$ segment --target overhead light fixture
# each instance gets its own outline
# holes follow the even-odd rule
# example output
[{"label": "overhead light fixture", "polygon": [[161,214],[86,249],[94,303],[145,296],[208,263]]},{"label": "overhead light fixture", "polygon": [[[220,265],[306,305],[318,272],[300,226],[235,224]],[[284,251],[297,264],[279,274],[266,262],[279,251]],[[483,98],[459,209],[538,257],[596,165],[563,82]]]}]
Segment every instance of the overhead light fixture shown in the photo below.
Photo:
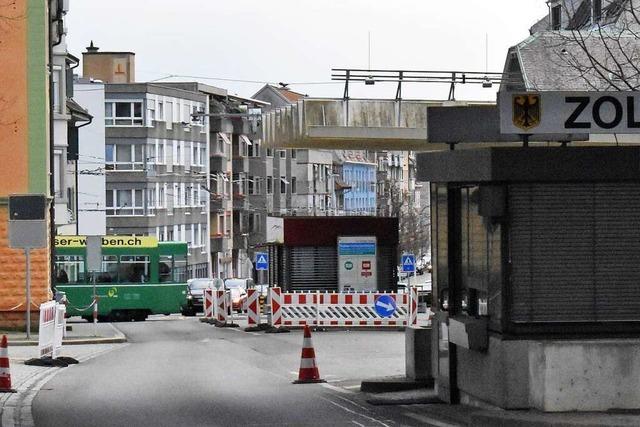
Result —
[{"label": "overhead light fixture", "polygon": [[372,76],[368,76],[365,80],[365,85],[375,85],[375,81]]},{"label": "overhead light fixture", "polygon": [[482,87],[485,88],[492,88],[493,84],[491,80],[487,77],[485,77],[482,83]]}]

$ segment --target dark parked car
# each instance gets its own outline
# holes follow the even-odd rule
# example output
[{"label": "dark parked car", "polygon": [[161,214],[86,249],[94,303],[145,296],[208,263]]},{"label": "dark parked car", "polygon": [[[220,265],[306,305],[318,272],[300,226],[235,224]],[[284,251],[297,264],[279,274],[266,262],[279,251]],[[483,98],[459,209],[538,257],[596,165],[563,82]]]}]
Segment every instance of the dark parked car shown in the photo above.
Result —
[{"label": "dark parked car", "polygon": [[203,303],[204,295],[204,289],[210,288],[215,289],[222,287],[222,283],[221,279],[190,279],[186,282],[188,286],[187,303],[182,309],[182,314],[186,316],[194,316],[198,313],[204,311]]}]

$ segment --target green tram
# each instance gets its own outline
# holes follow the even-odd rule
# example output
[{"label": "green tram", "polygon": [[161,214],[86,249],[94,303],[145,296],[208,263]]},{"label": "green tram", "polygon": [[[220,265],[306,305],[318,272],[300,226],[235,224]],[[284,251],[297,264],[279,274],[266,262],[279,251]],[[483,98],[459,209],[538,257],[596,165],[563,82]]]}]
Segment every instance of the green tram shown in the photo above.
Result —
[{"label": "green tram", "polygon": [[98,305],[98,321],[143,321],[151,314],[163,314],[180,313],[182,308],[187,304],[187,242],[158,242],[155,237],[137,236],[102,236],[102,271],[89,273],[85,265],[86,253],[86,236],[57,236],[55,240],[55,290],[65,292],[67,299],[67,312],[69,316],[81,316],[90,321],[93,315],[94,279]]}]

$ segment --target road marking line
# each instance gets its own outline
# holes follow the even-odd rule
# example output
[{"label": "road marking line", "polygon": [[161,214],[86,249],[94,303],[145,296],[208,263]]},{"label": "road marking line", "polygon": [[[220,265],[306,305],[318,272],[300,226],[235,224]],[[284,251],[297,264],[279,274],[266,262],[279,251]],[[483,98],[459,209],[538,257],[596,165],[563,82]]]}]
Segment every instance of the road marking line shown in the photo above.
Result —
[{"label": "road marking line", "polygon": [[356,424],[358,426],[362,427],[366,427],[365,425],[357,422],[358,421],[352,420],[352,423]]},{"label": "road marking line", "polygon": [[245,331],[240,328],[227,328],[229,329],[237,332],[254,335],[258,336],[262,335],[256,332],[249,332]]},{"label": "road marking line", "polygon": [[351,390],[353,389],[357,389],[361,387],[361,385],[357,384],[359,385],[344,386],[343,388]]},{"label": "road marking line", "polygon": [[322,386],[325,388],[335,391],[345,394],[353,394],[353,392],[340,387],[336,386],[326,383],[322,383]]},{"label": "road marking line", "polygon": [[[371,412],[371,409],[360,405],[349,399],[339,396],[335,396],[335,397],[345,401],[352,404],[353,405],[368,412]],[[350,393],[352,393],[351,391]]]},{"label": "road marking line", "polygon": [[379,420],[357,412],[350,409],[333,401],[333,400],[320,396],[318,397],[340,408],[349,413],[366,419],[373,422],[378,423],[384,427],[391,427],[387,424],[386,424]]},{"label": "road marking line", "polygon": [[419,415],[411,412],[404,412],[403,414],[408,417],[435,427],[458,427],[458,425],[454,424],[445,423],[429,417],[423,415]]}]

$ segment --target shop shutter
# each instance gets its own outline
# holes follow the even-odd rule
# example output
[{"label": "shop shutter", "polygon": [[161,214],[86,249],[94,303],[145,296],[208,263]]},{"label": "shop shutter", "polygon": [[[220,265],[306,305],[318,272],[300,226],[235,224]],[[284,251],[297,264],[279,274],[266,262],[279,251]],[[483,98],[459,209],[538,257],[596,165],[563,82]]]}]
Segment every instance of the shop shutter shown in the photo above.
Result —
[{"label": "shop shutter", "polygon": [[337,249],[334,247],[293,247],[287,248],[288,256],[287,260],[289,275],[287,283],[289,284],[291,290],[297,290],[301,291],[310,290],[317,290],[336,291],[338,282],[337,261]]},{"label": "shop shutter", "polygon": [[509,189],[511,280],[511,320],[515,322],[596,322],[640,320],[640,184],[633,183],[613,184],[546,184],[512,185]]},{"label": "shop shutter", "polygon": [[396,265],[397,267],[395,247],[379,246],[377,248],[377,286],[378,290],[392,290],[397,282]]}]

